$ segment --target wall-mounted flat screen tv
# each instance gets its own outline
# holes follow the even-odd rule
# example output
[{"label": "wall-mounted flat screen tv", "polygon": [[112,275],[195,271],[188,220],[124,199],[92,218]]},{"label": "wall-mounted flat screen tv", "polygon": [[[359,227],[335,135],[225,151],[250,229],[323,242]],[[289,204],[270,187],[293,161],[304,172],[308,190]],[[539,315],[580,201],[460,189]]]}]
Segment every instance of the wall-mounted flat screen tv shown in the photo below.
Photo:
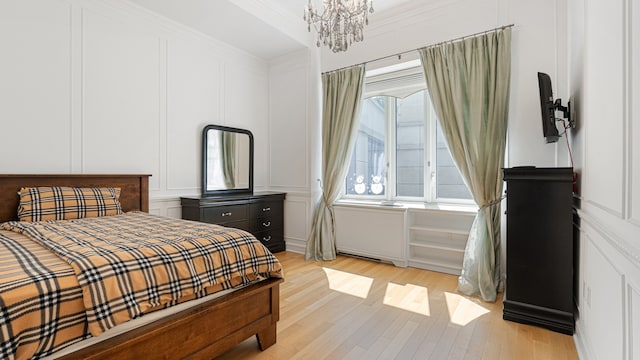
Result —
[{"label": "wall-mounted flat screen tv", "polygon": [[556,109],[556,104],[553,96],[551,79],[548,74],[538,72],[538,79],[540,99],[541,113],[542,127],[543,135],[547,143],[557,142],[560,136],[556,125],[555,111]]}]

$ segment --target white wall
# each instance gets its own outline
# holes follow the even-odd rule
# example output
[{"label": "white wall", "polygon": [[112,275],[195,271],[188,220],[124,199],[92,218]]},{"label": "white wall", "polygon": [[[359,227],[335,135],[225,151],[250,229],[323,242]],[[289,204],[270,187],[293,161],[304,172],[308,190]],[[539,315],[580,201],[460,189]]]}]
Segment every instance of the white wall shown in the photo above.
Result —
[{"label": "white wall", "polygon": [[314,82],[314,75],[319,73],[314,67],[313,51],[304,50],[272,60],[269,72],[270,160],[269,183],[272,190],[287,192],[285,203],[285,240],[289,251],[304,253],[307,237],[310,230],[312,176],[314,172],[311,152],[312,134],[316,133],[313,124],[318,124],[314,114],[319,114],[318,108],[312,105],[317,92],[310,84]]},{"label": "white wall", "polygon": [[3,0],[0,4],[0,42],[3,46],[0,58],[0,154],[0,171],[7,173],[151,173],[150,181],[151,213],[180,217],[179,196],[200,193],[201,133],[206,123],[248,128],[255,136],[255,189],[266,188],[268,184],[269,154],[268,96],[269,70],[266,62],[124,1],[58,0]]},{"label": "white wall", "polygon": [[640,147],[635,145],[640,137],[638,122],[640,111],[640,62],[640,40],[637,36],[640,25],[640,6],[629,0],[622,0],[605,2],[594,0],[571,0],[569,4],[569,74],[571,94],[575,101],[578,127],[572,134],[578,169],[581,174],[581,190],[580,270],[579,319],[577,326],[577,336],[580,353],[583,359],[640,359]]}]

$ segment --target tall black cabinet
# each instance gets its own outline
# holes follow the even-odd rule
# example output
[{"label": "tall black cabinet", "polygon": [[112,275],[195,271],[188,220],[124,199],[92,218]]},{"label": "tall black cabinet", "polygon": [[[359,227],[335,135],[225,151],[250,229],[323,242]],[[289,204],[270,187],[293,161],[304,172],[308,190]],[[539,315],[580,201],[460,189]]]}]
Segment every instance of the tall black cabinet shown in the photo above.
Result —
[{"label": "tall black cabinet", "polygon": [[574,281],[572,202],[572,189],[573,173],[571,168],[550,168],[517,167],[504,169],[504,179],[507,184],[506,286],[503,319],[544,327],[561,333],[574,334],[574,303],[573,299]]}]

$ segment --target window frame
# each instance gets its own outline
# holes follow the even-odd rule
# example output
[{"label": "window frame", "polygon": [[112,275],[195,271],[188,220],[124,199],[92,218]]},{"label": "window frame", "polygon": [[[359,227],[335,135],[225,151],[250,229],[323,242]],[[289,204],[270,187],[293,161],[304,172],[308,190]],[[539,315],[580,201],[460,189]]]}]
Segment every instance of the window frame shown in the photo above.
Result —
[{"label": "window frame", "polygon": [[[399,203],[451,204],[468,205],[475,205],[474,199],[462,199],[437,197],[437,148],[436,129],[437,117],[425,84],[423,89],[419,89],[406,97],[411,96],[418,92],[423,91],[425,109],[423,118],[424,124],[423,129],[424,147],[423,154],[425,161],[423,168],[423,197],[397,196],[397,111],[397,102],[400,98],[382,94],[373,94],[368,96],[363,92],[362,103],[369,98],[380,96],[385,96],[385,128],[384,145],[385,167],[385,185],[384,195],[368,195],[348,194],[346,177],[339,200],[356,202]],[[407,74],[423,73],[421,66],[409,66],[400,71],[380,72],[376,71],[376,74],[371,76],[367,74],[365,78],[365,86],[368,81],[383,79],[397,79]]]}]

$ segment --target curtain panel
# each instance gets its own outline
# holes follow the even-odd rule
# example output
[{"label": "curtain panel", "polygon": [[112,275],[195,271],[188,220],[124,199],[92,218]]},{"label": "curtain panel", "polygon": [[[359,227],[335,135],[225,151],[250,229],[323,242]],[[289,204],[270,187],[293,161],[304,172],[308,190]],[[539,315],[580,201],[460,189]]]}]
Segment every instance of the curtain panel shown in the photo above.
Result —
[{"label": "curtain panel", "polygon": [[334,214],[332,205],[341,192],[356,138],[365,71],[365,65],[358,65],[349,68],[322,74],[323,100],[322,127],[322,177],[321,181],[322,195],[314,210],[311,230],[307,243],[305,258],[319,260],[332,260],[336,258],[335,228]]},{"label": "curtain panel", "polygon": [[220,143],[221,143],[223,163],[223,172],[225,187],[228,189],[234,189],[236,186],[236,156],[237,158],[236,149],[236,133],[225,131],[220,132],[221,139]]},{"label": "curtain panel", "polygon": [[464,256],[462,272],[458,284],[458,290],[466,294],[480,296],[486,301],[495,301],[497,293],[502,287],[500,255],[500,206],[503,186],[502,171],[505,149],[508,118],[511,60],[511,28],[505,28],[473,37],[420,50],[427,86],[450,152],[479,209],[469,234]]}]

